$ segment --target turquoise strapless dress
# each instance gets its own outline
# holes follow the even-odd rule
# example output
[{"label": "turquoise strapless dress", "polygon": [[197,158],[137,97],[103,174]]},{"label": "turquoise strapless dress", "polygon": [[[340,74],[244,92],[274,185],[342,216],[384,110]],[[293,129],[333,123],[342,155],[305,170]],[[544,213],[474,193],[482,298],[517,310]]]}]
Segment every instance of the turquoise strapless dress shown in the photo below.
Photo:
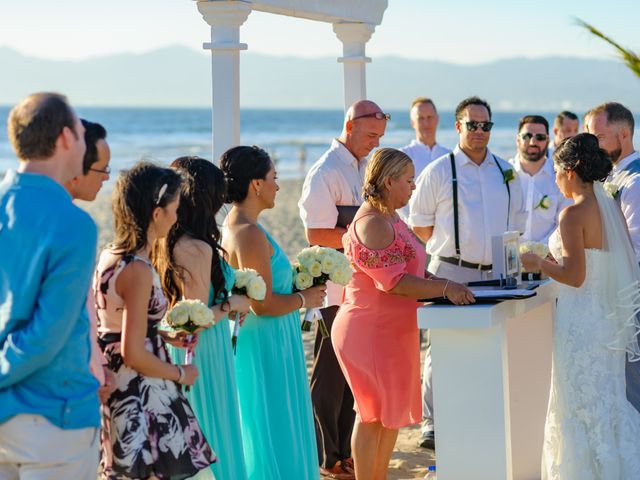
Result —
[{"label": "turquoise strapless dress", "polygon": [[[239,332],[235,360],[236,374],[240,403],[243,439],[247,471],[251,480],[307,480],[319,478],[318,460],[311,402],[300,325],[300,316],[297,310],[288,314],[276,317],[248,315]],[[275,251],[271,258],[272,290],[278,294],[292,294],[292,269],[286,255],[265,230],[268,239]]]},{"label": "turquoise strapless dress", "polygon": [[[211,468],[217,480],[244,480],[248,479],[244,459],[239,408],[233,356],[231,345],[230,324],[227,316],[216,324],[201,333],[193,361],[199,370],[199,378],[186,395],[207,440],[219,459]],[[185,350],[168,346],[173,363],[184,363]],[[231,267],[223,262],[227,292],[233,287],[234,277]],[[211,285],[208,305],[219,304],[222,298],[213,299],[213,288]]]}]

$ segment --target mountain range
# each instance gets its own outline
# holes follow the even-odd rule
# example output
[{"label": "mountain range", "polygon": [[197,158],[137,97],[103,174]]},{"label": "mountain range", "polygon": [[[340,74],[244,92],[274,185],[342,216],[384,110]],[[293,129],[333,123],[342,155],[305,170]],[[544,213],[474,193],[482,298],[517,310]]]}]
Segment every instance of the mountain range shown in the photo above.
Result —
[{"label": "mountain range", "polygon": [[[620,61],[569,57],[513,58],[475,65],[462,65],[437,61],[386,56],[374,58],[367,68],[368,97],[375,100],[385,109],[404,109],[416,95],[432,97],[440,109],[451,110],[464,97],[475,94],[485,97],[497,111],[552,111],[566,108],[581,112],[596,104],[610,100],[620,101],[635,111],[640,111],[640,81]],[[74,105],[161,107],[210,107],[211,69],[209,55],[183,46],[170,46],[141,54],[124,53],[75,61],[49,60],[26,56],[8,47],[0,47],[0,104],[11,105],[30,92],[43,90],[59,91],[68,95]],[[315,58],[280,57],[249,52],[241,52],[241,106],[251,108],[342,108],[343,76],[342,66],[333,57]]]}]

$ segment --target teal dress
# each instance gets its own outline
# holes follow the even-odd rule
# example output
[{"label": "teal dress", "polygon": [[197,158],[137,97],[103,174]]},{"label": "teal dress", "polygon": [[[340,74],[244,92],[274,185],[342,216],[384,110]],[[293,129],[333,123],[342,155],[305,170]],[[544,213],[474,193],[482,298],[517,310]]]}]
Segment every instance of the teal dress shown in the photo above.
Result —
[{"label": "teal dress", "polygon": [[[199,377],[186,395],[204,434],[211,447],[216,453],[218,461],[210,467],[217,480],[247,480],[247,472],[245,467],[236,382],[234,368],[233,352],[231,346],[230,322],[226,316],[215,325],[200,334],[193,361],[199,370]],[[226,288],[230,293],[234,280],[233,270],[223,260],[223,269],[225,274]],[[184,363],[185,350],[168,346],[173,363]],[[222,298],[213,299],[213,288],[211,285],[208,302],[210,306],[221,302]]]},{"label": "teal dress", "polygon": [[[236,374],[240,403],[243,439],[247,471],[251,480],[307,480],[319,478],[318,460],[310,394],[303,347],[299,312],[296,310],[288,314],[275,317],[248,315],[239,331],[235,360]],[[268,239],[275,251],[270,260],[273,292],[277,294],[292,294],[292,269],[286,255],[265,230]]]}]

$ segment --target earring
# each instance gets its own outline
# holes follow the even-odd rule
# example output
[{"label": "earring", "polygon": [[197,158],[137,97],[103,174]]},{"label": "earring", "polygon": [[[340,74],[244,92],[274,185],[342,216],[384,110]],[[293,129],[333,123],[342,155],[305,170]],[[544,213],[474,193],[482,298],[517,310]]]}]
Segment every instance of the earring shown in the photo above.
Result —
[{"label": "earring", "polygon": [[260,196],[260,190],[256,190],[256,195],[259,196]]}]

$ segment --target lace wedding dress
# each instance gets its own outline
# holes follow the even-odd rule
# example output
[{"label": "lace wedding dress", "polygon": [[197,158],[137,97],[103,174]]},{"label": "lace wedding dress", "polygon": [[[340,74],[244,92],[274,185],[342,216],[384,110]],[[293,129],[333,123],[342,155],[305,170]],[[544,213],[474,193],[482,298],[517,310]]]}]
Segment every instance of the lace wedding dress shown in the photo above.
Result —
[{"label": "lace wedding dress", "polygon": [[[637,303],[637,296],[626,296],[625,313],[612,314],[622,296],[612,293],[612,279],[617,275],[616,266],[620,264],[616,250],[585,249],[586,277],[580,288],[560,284],[554,332],[552,379],[549,407],[546,420],[542,464],[542,478],[550,480],[625,480],[640,479],[640,414],[627,400],[625,390],[625,360],[627,345],[635,338],[636,308],[630,303]],[[558,230],[548,240],[552,255],[561,262],[562,243]],[[602,205],[610,200],[604,198],[602,188],[598,186],[597,196],[603,216],[610,213]],[[620,227],[608,225],[605,219],[603,227],[610,238],[608,245],[614,246],[609,229]],[[620,341],[621,329],[626,329],[624,341]]]}]

